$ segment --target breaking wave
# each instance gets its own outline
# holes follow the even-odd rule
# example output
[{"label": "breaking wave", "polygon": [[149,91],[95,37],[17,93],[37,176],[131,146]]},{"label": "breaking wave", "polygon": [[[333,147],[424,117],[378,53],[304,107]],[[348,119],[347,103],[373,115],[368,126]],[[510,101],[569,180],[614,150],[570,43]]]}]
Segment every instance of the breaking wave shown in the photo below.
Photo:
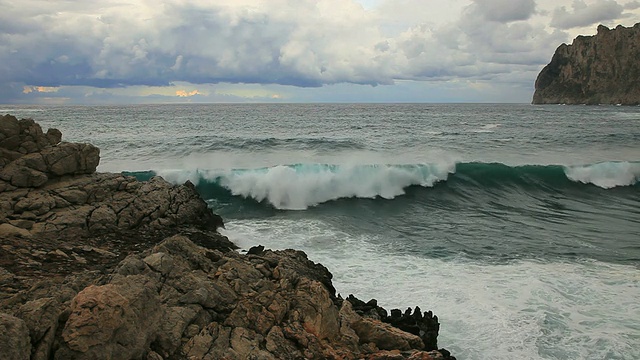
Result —
[{"label": "breaking wave", "polygon": [[172,183],[182,183],[188,180],[194,183],[205,198],[227,198],[238,196],[269,204],[278,209],[301,210],[330,201],[345,198],[378,198],[391,199],[404,194],[407,188],[413,186],[432,188],[440,184],[449,189],[475,189],[520,188],[526,191],[561,191],[567,188],[590,186],[605,189],[628,186],[638,186],[640,181],[640,162],[606,162],[588,165],[573,166],[551,165],[533,165],[511,166],[499,163],[472,163],[383,165],[294,164],[252,169],[188,170],[167,170],[125,173],[143,180],[159,174]]}]

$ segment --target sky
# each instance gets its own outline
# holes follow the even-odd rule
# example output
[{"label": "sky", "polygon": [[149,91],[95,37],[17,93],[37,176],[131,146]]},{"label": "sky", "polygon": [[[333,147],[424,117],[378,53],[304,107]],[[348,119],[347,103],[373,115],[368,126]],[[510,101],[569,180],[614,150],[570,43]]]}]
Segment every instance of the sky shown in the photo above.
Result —
[{"label": "sky", "polygon": [[0,0],[0,104],[82,104],[278,102],[461,102],[530,103],[536,76],[550,60],[556,48],[563,43],[570,44],[577,35],[594,35],[599,24],[612,28],[618,25],[631,26],[640,20],[640,1],[633,0],[216,0]]}]

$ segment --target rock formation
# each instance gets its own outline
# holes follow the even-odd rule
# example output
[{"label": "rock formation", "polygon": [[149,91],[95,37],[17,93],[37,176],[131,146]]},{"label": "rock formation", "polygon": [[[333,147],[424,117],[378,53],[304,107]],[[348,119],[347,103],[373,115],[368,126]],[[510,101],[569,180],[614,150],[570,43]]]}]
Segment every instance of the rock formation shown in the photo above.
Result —
[{"label": "rock formation", "polygon": [[331,281],[332,275],[323,265],[312,263],[303,252],[292,250],[272,251],[258,245],[242,255],[229,240],[215,231],[223,222],[208,209],[191,184],[174,186],[157,177],[145,183],[117,174],[94,173],[100,157],[97,149],[91,145],[60,143],[61,135],[56,129],[45,133],[31,120],[18,120],[6,115],[0,119],[0,207],[0,354],[7,359],[311,359],[454,359],[445,349],[437,350],[438,319],[429,312],[392,310],[390,316],[372,300],[366,303],[350,295],[346,300],[337,295]]},{"label": "rock formation", "polygon": [[26,236],[36,233],[72,231],[78,233],[102,232],[116,229],[151,228],[164,228],[185,223],[199,224],[214,230],[219,222],[201,199],[191,183],[181,186],[173,186],[158,176],[145,183],[139,182],[134,177],[126,177],[119,174],[95,173],[99,160],[99,149],[92,145],[61,142],[61,132],[51,128],[45,135],[40,126],[30,119],[18,120],[11,115],[0,117],[0,234],[18,234]]},{"label": "rock formation", "polygon": [[619,26],[611,30],[601,24],[598,28],[595,36],[578,36],[571,45],[562,44],[557,49],[550,63],[542,69],[535,83],[534,104],[607,104],[640,105],[640,22],[632,27]]}]

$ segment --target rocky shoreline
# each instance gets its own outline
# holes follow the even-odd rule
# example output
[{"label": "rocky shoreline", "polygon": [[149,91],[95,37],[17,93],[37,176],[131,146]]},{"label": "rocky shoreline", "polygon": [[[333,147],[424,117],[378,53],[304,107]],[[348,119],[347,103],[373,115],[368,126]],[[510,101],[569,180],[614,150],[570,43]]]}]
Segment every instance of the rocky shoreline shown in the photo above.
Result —
[{"label": "rocky shoreline", "polygon": [[439,322],[436,316],[419,308],[387,312],[373,300],[365,303],[351,295],[345,299],[337,295],[331,281],[332,275],[324,266],[310,261],[303,252],[294,250],[274,251],[255,246],[245,254],[237,252],[234,244],[215,230],[224,224],[221,218],[210,211],[191,183],[175,186],[158,177],[144,183],[120,174],[95,173],[100,151],[92,145],[61,142],[62,134],[53,128],[44,133],[35,121],[6,115],[0,118],[0,352],[7,359],[396,359],[456,359],[437,345]]}]

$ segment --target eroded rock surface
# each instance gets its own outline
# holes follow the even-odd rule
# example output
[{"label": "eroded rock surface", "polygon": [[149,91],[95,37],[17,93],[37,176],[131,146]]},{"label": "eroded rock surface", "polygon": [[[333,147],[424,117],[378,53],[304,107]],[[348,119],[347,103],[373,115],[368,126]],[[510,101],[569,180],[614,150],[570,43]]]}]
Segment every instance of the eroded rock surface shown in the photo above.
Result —
[{"label": "eroded rock surface", "polygon": [[596,36],[578,36],[571,45],[563,44],[558,47],[551,61],[539,74],[535,84],[535,92],[533,98],[533,104],[607,104],[640,105],[640,47],[640,22],[632,27],[619,26],[614,29],[610,29],[602,25],[598,27]]},{"label": "eroded rock surface", "polygon": [[174,235],[145,251],[131,254],[110,270],[81,275],[69,274],[60,282],[44,282],[3,300],[2,307],[7,324],[23,335],[21,349],[30,349],[33,358],[78,359],[403,359],[451,359],[446,351],[426,348],[420,336],[402,330],[378,319],[358,314],[350,302],[337,297],[334,290],[325,285],[332,277],[327,269],[310,261],[303,252],[291,250],[279,251],[266,250],[257,255],[249,255],[198,246],[185,235]]}]

